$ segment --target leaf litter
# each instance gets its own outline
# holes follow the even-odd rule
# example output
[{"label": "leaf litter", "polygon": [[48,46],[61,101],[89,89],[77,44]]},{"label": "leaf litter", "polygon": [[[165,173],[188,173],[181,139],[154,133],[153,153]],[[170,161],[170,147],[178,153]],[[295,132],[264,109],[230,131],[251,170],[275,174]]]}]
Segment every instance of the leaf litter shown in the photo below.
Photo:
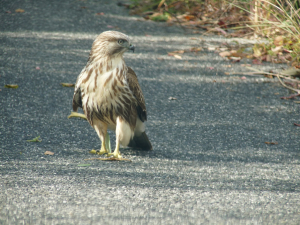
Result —
[{"label": "leaf litter", "polygon": [[43,154],[48,155],[54,155],[54,152],[48,151],[47,151]]},{"label": "leaf litter", "polygon": [[40,142],[43,140],[39,138],[41,137],[39,136],[36,137],[30,140],[27,140],[27,142]]},{"label": "leaf litter", "polygon": [[3,87],[8,88],[18,89],[16,88],[20,87],[16,84],[7,84]]}]

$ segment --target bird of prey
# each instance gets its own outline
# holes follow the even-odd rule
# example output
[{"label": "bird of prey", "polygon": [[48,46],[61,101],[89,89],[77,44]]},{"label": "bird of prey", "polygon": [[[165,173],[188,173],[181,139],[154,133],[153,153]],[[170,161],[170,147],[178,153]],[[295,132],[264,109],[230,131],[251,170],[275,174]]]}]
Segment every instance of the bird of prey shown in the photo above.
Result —
[{"label": "bird of prey", "polygon": [[[102,143],[101,148],[98,154],[106,154],[111,158],[120,160],[122,157],[119,150],[120,145],[139,148],[147,150],[152,150],[152,146],[145,132],[145,125],[144,123],[147,119],[146,107],[144,97],[135,73],[131,68],[126,66],[123,55],[126,51],[130,50],[134,51],[135,46],[131,44],[128,36],[122,33],[115,31],[107,31],[100,34],[93,43],[87,63],[78,77],[75,85],[75,89],[73,97],[73,111],[77,112],[79,106],[81,107],[89,123],[96,131]],[[116,134],[116,147],[113,153],[108,152],[105,142],[105,138],[107,134],[107,129],[115,130]]]}]

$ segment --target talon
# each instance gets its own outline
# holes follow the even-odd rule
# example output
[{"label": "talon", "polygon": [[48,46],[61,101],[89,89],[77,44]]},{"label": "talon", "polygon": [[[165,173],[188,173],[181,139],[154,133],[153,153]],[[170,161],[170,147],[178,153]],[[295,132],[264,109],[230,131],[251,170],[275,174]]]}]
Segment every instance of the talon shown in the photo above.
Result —
[{"label": "talon", "polygon": [[98,154],[99,155],[108,154],[108,151],[103,149],[99,150],[94,150],[94,149],[89,152],[92,154]]}]

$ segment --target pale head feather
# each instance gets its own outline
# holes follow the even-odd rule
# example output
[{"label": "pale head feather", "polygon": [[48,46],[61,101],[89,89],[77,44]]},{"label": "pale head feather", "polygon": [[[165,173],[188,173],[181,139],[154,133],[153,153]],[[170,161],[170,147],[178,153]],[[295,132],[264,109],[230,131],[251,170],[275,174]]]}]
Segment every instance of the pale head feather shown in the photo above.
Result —
[{"label": "pale head feather", "polygon": [[130,45],[130,40],[128,36],[120,32],[114,31],[107,31],[102,33],[95,39],[95,40],[92,46],[90,57],[92,61],[97,61],[101,58],[105,57],[112,58],[118,57],[122,57],[124,53],[129,49],[123,46],[118,43],[119,40],[124,40],[126,44]]}]

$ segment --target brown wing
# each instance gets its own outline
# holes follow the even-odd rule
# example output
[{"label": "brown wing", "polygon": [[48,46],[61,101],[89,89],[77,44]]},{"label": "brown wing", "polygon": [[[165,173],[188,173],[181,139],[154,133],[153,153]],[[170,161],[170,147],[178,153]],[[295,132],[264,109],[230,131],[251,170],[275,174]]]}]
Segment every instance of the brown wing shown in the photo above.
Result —
[{"label": "brown wing", "polygon": [[72,104],[73,108],[73,111],[77,112],[78,108],[78,107],[82,108],[82,102],[81,95],[81,91],[80,87],[78,87],[73,96],[73,100]]},{"label": "brown wing", "polygon": [[137,110],[138,115],[141,121],[143,122],[147,120],[147,115],[145,101],[142,91],[138,82],[137,76],[136,75],[134,71],[129,67],[128,66],[127,78],[127,82],[131,91],[132,91],[138,103]]}]

